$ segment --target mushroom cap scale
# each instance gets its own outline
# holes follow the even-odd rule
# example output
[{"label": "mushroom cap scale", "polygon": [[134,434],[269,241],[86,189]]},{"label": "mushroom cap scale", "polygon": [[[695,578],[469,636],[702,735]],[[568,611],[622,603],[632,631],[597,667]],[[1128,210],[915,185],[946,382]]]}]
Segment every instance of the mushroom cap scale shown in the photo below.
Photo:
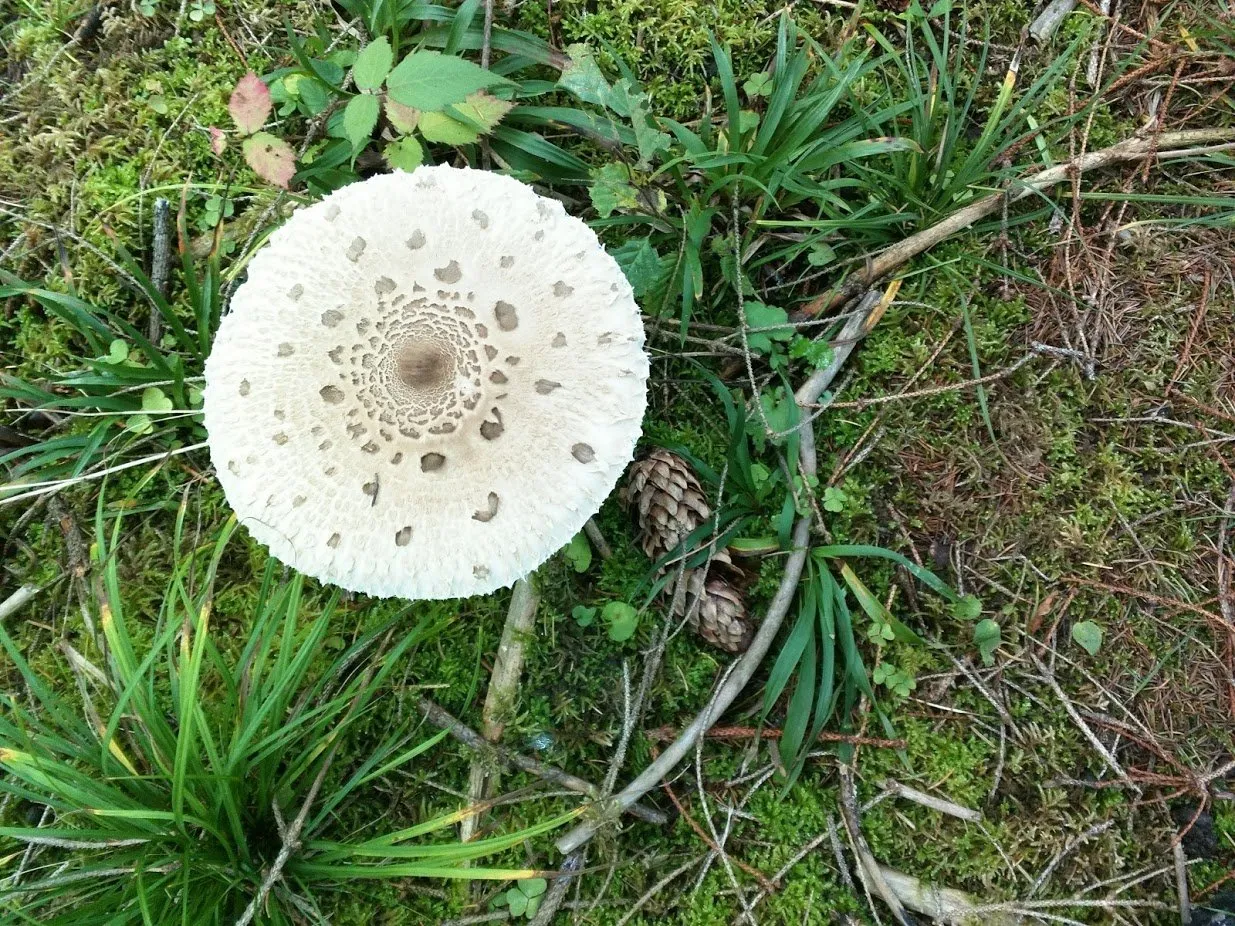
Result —
[{"label": "mushroom cap scale", "polygon": [[358,182],[294,213],[255,257],[222,322],[206,366],[204,411],[211,456],[228,500],[250,532],[276,557],[310,576],[373,596],[427,599],[485,594],[528,574],[571,539],[608,496],[634,452],[646,403],[647,360],[638,308],[623,274],[586,225],[517,180],[490,172],[424,166]]}]

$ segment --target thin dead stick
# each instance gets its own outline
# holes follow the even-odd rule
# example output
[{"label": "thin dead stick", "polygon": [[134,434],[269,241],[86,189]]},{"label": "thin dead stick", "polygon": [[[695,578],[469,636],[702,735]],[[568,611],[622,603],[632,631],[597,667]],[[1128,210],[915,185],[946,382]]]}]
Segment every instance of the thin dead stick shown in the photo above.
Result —
[{"label": "thin dead stick", "polygon": [[[524,661],[524,642],[532,635],[539,599],[533,575],[515,583],[482,712],[482,737],[491,744],[500,741],[506,725],[514,712]],[[497,769],[489,767],[481,755],[472,761],[469,777],[468,799],[470,804],[478,804],[496,793],[499,777]],[[460,826],[460,839],[464,842],[470,841],[478,830],[480,814],[473,814],[464,819]]]},{"label": "thin dead stick", "polygon": [[611,558],[614,553],[594,519],[590,518],[585,523],[584,528],[585,534],[595,550],[602,560],[606,560]]},{"label": "thin dead stick", "polygon": [[870,406],[884,404],[901,400],[906,400],[932,396],[948,392],[973,388],[1010,377],[1037,355],[1032,353],[1024,356],[1007,368],[982,377],[961,382],[871,398],[848,401],[838,401],[829,403],[828,407],[840,409],[841,408],[862,409]]},{"label": "thin dead stick", "polygon": [[0,604],[0,623],[18,611],[34,598],[40,590],[39,586],[27,584],[20,587],[3,601]]},{"label": "thin dead stick", "polygon": [[862,832],[852,765],[841,765],[839,772],[840,793],[839,802],[842,822],[858,861],[858,872],[864,885],[878,895],[888,907],[896,921],[904,926],[908,922],[903,903],[884,878],[881,867],[875,859]]},{"label": "thin dead stick", "polygon": [[[789,610],[808,556],[811,522],[809,517],[798,518],[792,534],[792,545],[781,580],[763,621],[749,648],[737,661],[723,683],[718,686],[701,712],[655,760],[623,790],[609,799],[593,818],[575,827],[554,843],[561,853],[569,854],[592,838],[600,828],[656,786],[690,753],[697,741],[745,688],[771,647]],[[834,349],[832,363],[815,373],[796,391],[795,400],[800,409],[814,403],[839,372],[845,361],[867,329],[867,316],[855,315],[848,320]],[[817,474],[818,465],[810,417],[803,414],[800,431],[798,467],[807,475]]]},{"label": "thin dead stick", "polygon": [[[170,273],[171,249],[171,219],[170,204],[167,199],[160,197],[155,200],[153,211],[153,219],[154,223],[150,279],[155,290],[163,297],[167,297]],[[162,322],[161,311],[157,305],[152,305],[149,322],[148,332],[151,343],[158,345],[162,332]]]},{"label": "thin dead stick", "polygon": [[993,193],[959,210],[941,222],[909,237],[873,256],[862,270],[851,275],[841,287],[825,292],[808,303],[796,314],[797,318],[815,315],[838,306],[920,254],[1002,208],[1005,201],[1012,203],[1031,195],[1041,193],[1079,173],[1095,170],[1115,164],[1141,160],[1149,156],[1161,160],[1174,157],[1202,154],[1235,138],[1235,128],[1208,128],[1165,133],[1153,138],[1134,137],[1044,170],[1013,183],[1009,191]]},{"label": "thin dead stick", "polygon": [[[758,737],[766,740],[782,738],[783,731],[776,728],[759,728],[742,726],[716,726],[707,731],[702,737],[711,740],[731,740],[752,739]],[[900,739],[888,739],[838,733],[830,731],[822,731],[817,738],[817,742],[835,742],[879,748],[902,749],[907,748],[907,741]],[[678,734],[671,726],[663,726],[646,732],[647,738],[655,742],[672,741]]]},{"label": "thin dead stick", "polygon": [[941,813],[971,822],[978,823],[983,820],[983,815],[980,811],[965,807],[907,786],[892,779],[886,779],[881,784],[884,789],[897,796]]},{"label": "thin dead stick", "polygon": [[[959,890],[927,884],[912,876],[885,866],[880,866],[880,873],[884,880],[906,908],[929,917],[936,922],[954,924],[978,922],[974,912],[978,907],[971,896]],[[1008,926],[1021,922],[1020,917],[997,915],[992,917],[985,917],[980,920],[990,926]]]},{"label": "thin dead stick", "polygon": [[570,885],[574,879],[583,870],[586,857],[586,849],[580,849],[565,859],[559,870],[559,876],[555,878],[544,898],[538,911],[528,926],[549,926],[562,904]]},{"label": "thin dead stick", "polygon": [[[444,709],[428,698],[421,697],[418,702],[418,708],[433,725],[445,730],[457,741],[473,749],[490,754],[501,762],[569,790],[594,798],[600,797],[600,789],[586,780],[488,741],[476,731],[468,727]],[[636,802],[626,811],[633,816],[656,825],[665,825],[668,821],[667,816],[659,811]]]}]

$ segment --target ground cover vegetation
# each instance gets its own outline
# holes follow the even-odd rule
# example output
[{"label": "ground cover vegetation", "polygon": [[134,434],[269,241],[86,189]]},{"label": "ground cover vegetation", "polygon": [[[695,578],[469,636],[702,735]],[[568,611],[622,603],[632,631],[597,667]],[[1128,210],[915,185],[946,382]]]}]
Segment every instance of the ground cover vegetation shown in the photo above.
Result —
[{"label": "ground cover vegetation", "polygon": [[[0,0],[0,467],[0,692],[0,916],[6,922],[119,923],[729,922],[1212,922],[1232,898],[1235,675],[1235,468],[1235,160],[1235,11],[1226,4],[1079,4],[1052,33],[1032,37],[1037,10],[1017,4],[563,2],[91,3]],[[347,596],[286,571],[238,528],[210,471],[200,414],[202,363],[247,260],[292,208],[360,177],[442,162],[510,172],[589,221],[626,272],[644,312],[653,371],[644,443],[672,450],[700,481],[710,510],[668,548],[645,543],[648,526],[611,498],[588,531],[537,572],[532,593],[413,605]],[[671,601],[674,584],[700,571],[756,633],[745,656],[707,648]],[[530,622],[517,687],[493,714],[494,651],[517,612]]]}]

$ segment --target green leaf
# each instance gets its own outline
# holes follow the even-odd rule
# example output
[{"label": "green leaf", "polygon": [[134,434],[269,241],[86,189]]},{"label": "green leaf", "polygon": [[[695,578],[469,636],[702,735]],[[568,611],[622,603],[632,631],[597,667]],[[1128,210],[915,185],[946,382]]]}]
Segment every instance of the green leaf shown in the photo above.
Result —
[{"label": "green leaf", "polygon": [[833,248],[826,244],[822,243],[818,243],[811,248],[807,255],[807,262],[810,266],[817,267],[825,266],[833,262],[836,258],[836,254]]},{"label": "green leaf", "polygon": [[527,906],[526,915],[527,919],[532,920],[534,919],[541,905],[543,897],[539,896],[529,898]]},{"label": "green leaf", "polygon": [[402,134],[407,134],[415,130],[420,118],[420,111],[414,108],[406,106],[387,96],[384,102],[387,117],[393,127]]},{"label": "green leaf", "polygon": [[1002,642],[1000,625],[990,618],[979,621],[975,626],[973,636],[973,642],[977,646],[984,665],[989,666],[994,665],[994,652]]},{"label": "green leaf", "polygon": [[547,889],[547,883],[546,879],[540,878],[529,878],[519,882],[518,887],[523,894],[530,899],[544,894]]},{"label": "green leaf", "polygon": [[488,87],[511,84],[508,80],[481,68],[477,65],[462,58],[445,55],[435,51],[418,51],[410,54],[388,75],[386,82],[388,92],[397,102],[422,110],[434,111],[464,100],[471,94]]},{"label": "green leaf", "polygon": [[1072,639],[1092,656],[1097,655],[1101,648],[1104,635],[1102,628],[1094,622],[1089,620],[1076,623],[1073,627],[1071,633]]},{"label": "green leaf", "polygon": [[345,135],[355,152],[361,149],[370,139],[379,114],[380,103],[377,97],[372,95],[361,95],[353,97],[348,103],[343,113],[343,123]]},{"label": "green leaf", "polygon": [[623,642],[633,636],[639,624],[638,612],[630,604],[615,601],[607,604],[602,611],[601,617],[608,625],[608,635],[614,642]]},{"label": "green leaf", "polygon": [[453,105],[454,114],[482,134],[486,134],[494,129],[514,106],[512,102],[499,99],[485,92],[471,94],[464,102]]},{"label": "green leaf", "polygon": [[470,127],[441,112],[426,111],[421,113],[418,127],[420,132],[427,141],[455,145],[471,144],[477,141],[480,134]]},{"label": "green leaf", "polygon": [[391,168],[411,172],[422,164],[424,155],[422,145],[412,136],[408,135],[386,145],[383,151],[384,158]]},{"label": "green leaf", "polygon": [[110,343],[108,354],[106,358],[108,362],[115,364],[123,363],[129,357],[129,348],[127,342],[121,339],[115,339]]},{"label": "green leaf", "polygon": [[585,628],[591,626],[594,622],[598,609],[594,607],[589,607],[582,605],[577,605],[572,608],[571,615],[579,626]]},{"label": "green leaf", "polygon": [[563,554],[577,573],[585,573],[592,563],[592,549],[585,533],[581,531],[575,535],[563,550]]},{"label": "green leaf", "polygon": [[129,417],[126,421],[125,426],[127,430],[139,435],[143,435],[149,433],[153,430],[153,421],[147,414],[138,414]]},{"label": "green leaf", "polygon": [[822,369],[832,362],[834,355],[833,351],[826,338],[813,339],[796,334],[790,345],[788,353],[791,359],[804,359],[814,369]]},{"label": "green leaf", "polygon": [[783,308],[752,301],[744,304],[745,323],[751,328],[766,328],[771,330],[748,332],[748,343],[751,350],[766,355],[772,351],[772,341],[790,341],[794,336],[794,329],[788,325],[788,314]]},{"label": "green leaf", "polygon": [[528,905],[528,898],[520,891],[516,888],[512,888],[507,893],[507,897],[511,914],[515,917],[521,916],[526,912]]},{"label": "green leaf", "polygon": [[295,171],[295,154],[286,142],[268,133],[259,132],[244,140],[243,150],[246,161],[258,176],[286,190]]},{"label": "green leaf", "polygon": [[835,513],[843,511],[848,498],[847,494],[841,489],[835,486],[827,486],[824,491],[823,506],[825,510]]},{"label": "green leaf", "polygon": [[951,604],[951,613],[954,618],[967,621],[977,619],[982,613],[982,602],[974,594],[966,594]]},{"label": "green leaf", "polygon": [[647,294],[661,277],[663,270],[661,258],[649,237],[635,239],[629,239],[609,252],[617,262],[631,285],[635,297],[639,298]]},{"label": "green leaf", "polygon": [[743,83],[743,91],[750,98],[769,96],[772,92],[773,82],[772,76],[764,70],[754,74]]},{"label": "green leaf", "polygon": [[172,410],[174,407],[173,403],[160,388],[151,386],[145,389],[142,394],[142,410],[146,412],[163,412]]},{"label": "green leaf", "polygon": [[[566,49],[571,62],[564,68],[558,81],[558,87],[571,93],[580,100],[612,109],[613,89],[601,71],[590,48],[584,44],[573,44]],[[615,110],[620,116],[627,116],[628,112]]]},{"label": "green leaf", "polygon": [[393,54],[389,40],[383,36],[364,47],[358,55],[353,66],[353,78],[357,87],[362,90],[377,90],[390,72],[393,61]]},{"label": "green leaf", "polygon": [[636,209],[638,205],[638,192],[630,182],[627,168],[619,162],[611,162],[589,172],[590,180],[589,195],[598,215],[602,218],[606,218],[616,211],[628,212]]}]

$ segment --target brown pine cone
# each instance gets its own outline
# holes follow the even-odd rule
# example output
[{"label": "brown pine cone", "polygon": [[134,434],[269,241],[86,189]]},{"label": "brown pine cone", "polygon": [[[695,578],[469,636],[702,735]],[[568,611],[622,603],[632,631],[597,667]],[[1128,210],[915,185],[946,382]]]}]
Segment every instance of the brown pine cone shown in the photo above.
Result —
[{"label": "brown pine cone", "polygon": [[665,593],[673,595],[672,612],[676,616],[686,615],[691,624],[705,641],[730,653],[740,653],[746,650],[754,634],[754,627],[748,616],[741,587],[746,579],[725,550],[715,552],[708,567],[688,570],[683,578],[682,588],[675,588],[673,582],[666,586]]},{"label": "brown pine cone", "polygon": [[676,547],[693,531],[712,516],[702,488],[689,463],[677,454],[659,448],[631,465],[622,498],[634,516],[641,545],[646,555],[654,562]]}]

